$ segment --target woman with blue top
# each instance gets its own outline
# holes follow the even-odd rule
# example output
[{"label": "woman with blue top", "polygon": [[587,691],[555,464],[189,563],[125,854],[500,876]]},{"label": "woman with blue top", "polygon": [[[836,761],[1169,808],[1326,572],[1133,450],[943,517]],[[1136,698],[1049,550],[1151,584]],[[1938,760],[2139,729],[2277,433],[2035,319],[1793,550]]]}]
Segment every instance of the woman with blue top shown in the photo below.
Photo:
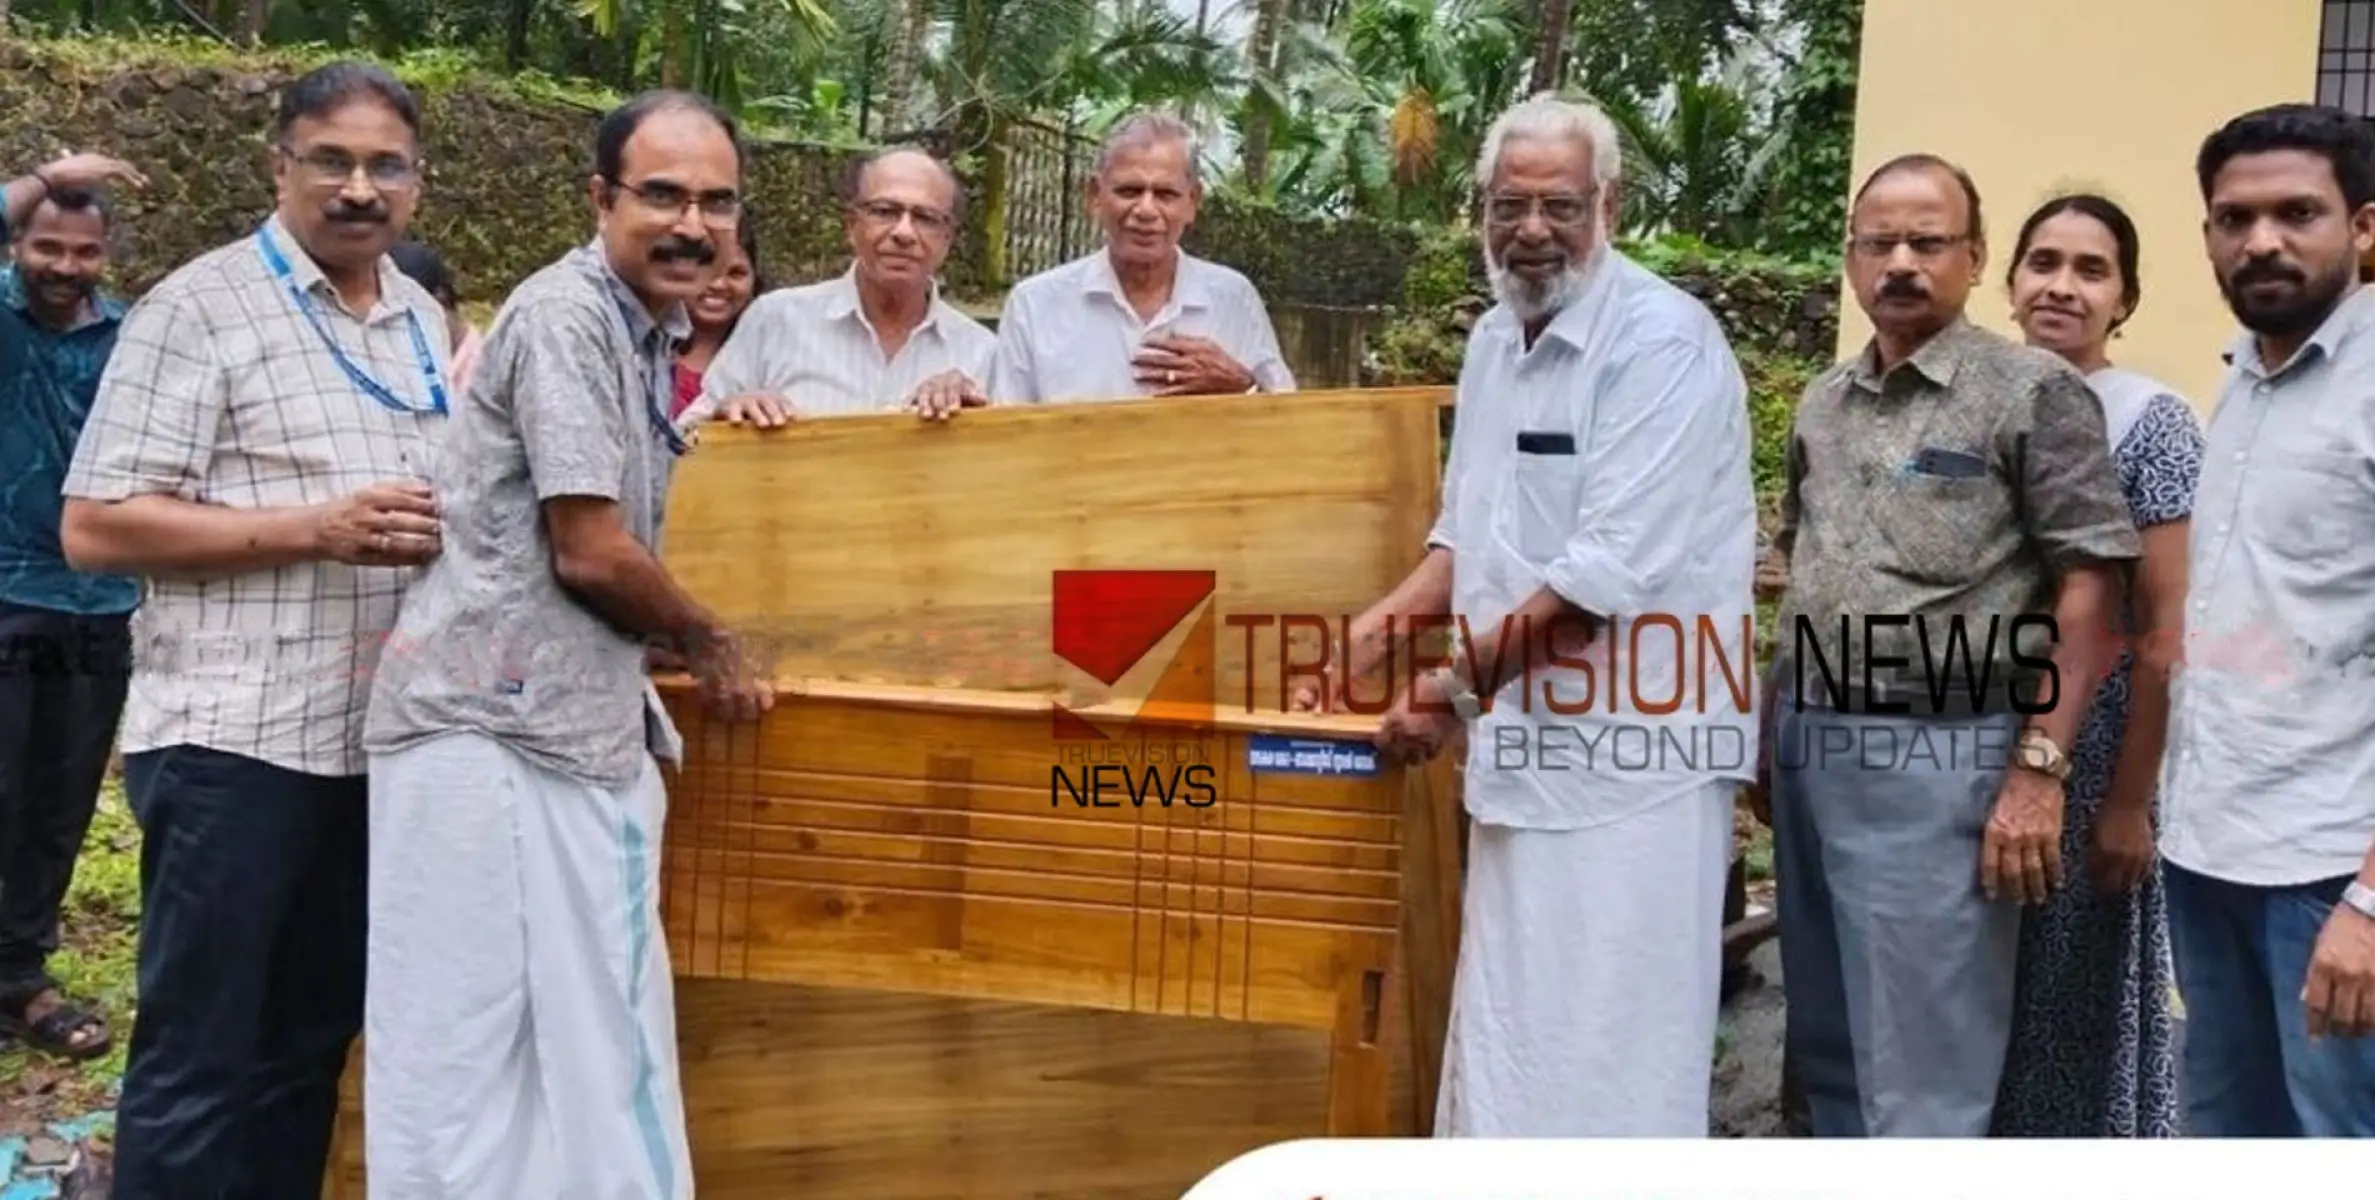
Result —
[{"label": "woman with blue top", "polygon": [[2007,270],[2014,315],[2029,344],[2061,355],[2085,375],[2102,402],[2113,461],[2142,540],[2143,554],[2130,581],[2126,653],[2095,695],[2068,780],[2062,852],[2066,862],[2083,863],[2048,903],[2030,912],[2022,934],[2015,1026],[1994,1120],[1996,1135],[2078,1138],[2178,1136],[2172,971],[2165,908],[2155,857],[2155,796],[2167,725],[2169,670],[2177,656],[2187,578],[2187,529],[2202,456],[2202,434],[2189,405],[2167,386],[2109,362],[2107,347],[2141,300],[2137,228],[2118,204],[2095,194],[2070,194],[2052,199],[2027,217]]}]

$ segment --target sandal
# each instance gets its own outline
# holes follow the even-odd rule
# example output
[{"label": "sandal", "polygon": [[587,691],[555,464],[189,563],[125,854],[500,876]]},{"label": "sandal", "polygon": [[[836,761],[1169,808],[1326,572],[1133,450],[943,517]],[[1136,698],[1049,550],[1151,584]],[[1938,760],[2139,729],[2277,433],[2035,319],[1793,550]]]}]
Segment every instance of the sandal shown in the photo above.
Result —
[{"label": "sandal", "polygon": [[57,1003],[38,1020],[27,1022],[23,1013],[43,994],[57,992],[55,983],[46,980],[33,987],[17,989],[0,998],[0,1035],[10,1036],[40,1051],[79,1062],[106,1054],[112,1048],[112,1033],[104,1016],[85,1010],[58,993]]}]

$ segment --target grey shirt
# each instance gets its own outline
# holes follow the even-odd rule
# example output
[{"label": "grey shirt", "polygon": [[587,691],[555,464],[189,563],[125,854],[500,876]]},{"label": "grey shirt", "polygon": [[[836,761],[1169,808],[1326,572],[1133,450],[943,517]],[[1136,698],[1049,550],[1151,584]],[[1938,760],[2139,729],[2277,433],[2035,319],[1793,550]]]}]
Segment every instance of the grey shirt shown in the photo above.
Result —
[{"label": "grey shirt", "polygon": [[[2110,457],[2101,404],[2081,375],[2056,355],[2020,345],[1959,319],[1882,377],[1875,347],[1817,377],[1803,395],[1792,434],[1777,546],[1789,559],[1790,581],[1777,634],[1777,656],[1796,662],[1801,696],[1818,703],[1828,687],[1811,654],[1818,645],[1835,679],[1861,688],[1868,655],[1877,687],[1928,712],[1941,690],[1966,699],[1982,666],[1990,672],[1984,693],[1999,706],[2014,671],[2013,636],[2031,664],[2051,653],[2043,624],[2013,626],[2015,617],[2050,615],[2060,571],[2075,565],[2134,560],[2141,545]],[[1960,617],[1966,650],[1948,651],[1955,617]],[[1800,615],[1812,622],[1805,651],[1798,646]],[[1882,667],[1883,655],[1907,665]]]},{"label": "grey shirt", "polygon": [[2161,850],[2169,863],[2250,887],[2293,886],[2357,873],[2375,840],[2375,291],[2354,290],[2287,364],[2265,364],[2248,335],[2233,345],[2228,375],[2210,422],[2192,520],[2184,663],[2175,680],[2161,792]]},{"label": "grey shirt", "polygon": [[681,306],[658,322],[609,267],[598,244],[578,249],[527,279],[509,298],[488,336],[483,357],[446,433],[437,480],[444,522],[443,552],[409,593],[380,665],[365,734],[366,750],[383,754],[447,732],[467,730],[498,738],[554,771],[603,787],[627,788],[640,776],[647,753],[678,761],[682,747],[649,682],[642,640],[616,628],[568,594],[552,571],[553,552],[539,506],[555,496],[589,496],[617,501],[631,535],[657,552],[669,477],[680,449],[666,418],[675,345],[690,332]]}]

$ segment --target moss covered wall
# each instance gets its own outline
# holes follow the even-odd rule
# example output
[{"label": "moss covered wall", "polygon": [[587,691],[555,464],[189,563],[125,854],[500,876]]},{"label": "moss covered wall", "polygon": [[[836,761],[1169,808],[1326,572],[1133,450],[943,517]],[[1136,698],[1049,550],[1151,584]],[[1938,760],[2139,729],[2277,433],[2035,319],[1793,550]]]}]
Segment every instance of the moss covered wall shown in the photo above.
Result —
[{"label": "moss covered wall", "polygon": [[[137,294],[187,258],[252,230],[273,206],[268,138],[280,87],[303,68],[271,59],[192,65],[163,54],[96,65],[42,42],[0,44],[0,170],[21,171],[68,148],[102,150],[131,160],[150,177],[149,189],[120,196],[126,242],[118,262],[118,283]],[[586,188],[596,111],[490,87],[420,87],[429,181],[413,231],[445,254],[468,299],[495,300],[521,279],[592,234]],[[831,188],[844,152],[800,144],[763,143],[753,146],[750,191],[765,263],[774,276],[795,279],[838,267],[846,256]]]},{"label": "moss covered wall", "polygon": [[[151,188],[122,196],[124,235],[116,282],[135,295],[189,257],[249,232],[273,207],[268,135],[280,88],[307,66],[295,57],[157,46],[19,41],[0,42],[0,172],[21,171],[67,149],[104,150],[130,159],[151,177]],[[429,181],[413,232],[445,253],[467,299],[488,303],[592,233],[586,190],[596,108],[499,79],[413,79],[422,102]],[[1192,252],[1243,270],[1274,307],[1395,308],[1401,321],[1361,321],[1371,379],[1447,381],[1457,369],[1460,313],[1475,311],[1487,289],[1473,234],[1358,218],[1329,220],[1300,216],[1215,191],[1186,241]],[[1653,244],[1634,248],[1644,261],[1708,302],[1746,352],[1824,355],[1835,336],[1835,283],[1825,271],[1765,259]],[[833,187],[851,152],[806,143],[755,142],[748,189],[767,273],[778,282],[806,281],[839,269],[847,258]],[[961,295],[980,295],[978,239],[969,239],[949,261],[946,282]]]}]

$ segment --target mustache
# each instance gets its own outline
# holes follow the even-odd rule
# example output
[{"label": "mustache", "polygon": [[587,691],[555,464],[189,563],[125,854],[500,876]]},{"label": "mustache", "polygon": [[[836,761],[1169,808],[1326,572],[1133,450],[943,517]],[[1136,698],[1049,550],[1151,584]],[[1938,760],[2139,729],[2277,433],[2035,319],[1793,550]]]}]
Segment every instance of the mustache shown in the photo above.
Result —
[{"label": "mustache", "polygon": [[35,272],[26,277],[28,283],[38,288],[69,287],[79,291],[88,291],[96,286],[96,279],[90,276],[50,272]]},{"label": "mustache", "polygon": [[688,261],[701,265],[709,265],[715,261],[717,250],[714,243],[677,234],[672,234],[655,243],[650,256],[653,261],[661,263]]},{"label": "mustache", "polygon": [[2261,260],[2247,264],[2235,272],[2230,282],[2232,287],[2239,288],[2262,282],[2286,282],[2304,285],[2307,281],[2305,274],[2276,260]]},{"label": "mustache", "polygon": [[1911,276],[1891,276],[1883,282],[1877,293],[1880,298],[1918,300],[1928,297],[1928,290]]},{"label": "mustache", "polygon": [[342,202],[325,210],[325,218],[333,222],[351,224],[384,224],[389,220],[389,214],[383,206],[372,204],[356,205]]}]

